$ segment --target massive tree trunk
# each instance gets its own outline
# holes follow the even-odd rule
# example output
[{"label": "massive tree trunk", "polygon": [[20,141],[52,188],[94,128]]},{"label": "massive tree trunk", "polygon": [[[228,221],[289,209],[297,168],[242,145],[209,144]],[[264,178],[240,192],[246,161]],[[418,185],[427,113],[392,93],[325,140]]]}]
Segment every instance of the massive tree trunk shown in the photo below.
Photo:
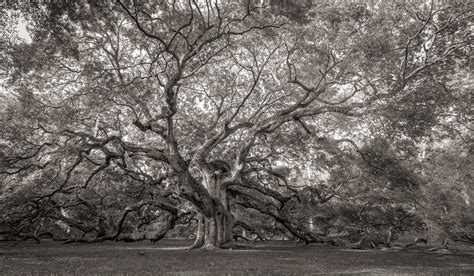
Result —
[{"label": "massive tree trunk", "polygon": [[200,214],[196,238],[195,242],[191,248],[203,248],[207,249],[226,248],[232,246],[232,239],[233,219],[232,215],[228,212],[217,211],[213,217],[206,217]]},{"label": "massive tree trunk", "polygon": [[199,214],[197,233],[195,242],[191,248],[202,248],[209,249],[224,248],[232,246],[232,232],[234,224],[234,219],[229,208],[228,195],[226,189],[222,184],[220,175],[219,175],[214,172],[205,171],[203,174],[203,183],[212,198],[212,208],[213,212],[207,215],[203,214]]}]

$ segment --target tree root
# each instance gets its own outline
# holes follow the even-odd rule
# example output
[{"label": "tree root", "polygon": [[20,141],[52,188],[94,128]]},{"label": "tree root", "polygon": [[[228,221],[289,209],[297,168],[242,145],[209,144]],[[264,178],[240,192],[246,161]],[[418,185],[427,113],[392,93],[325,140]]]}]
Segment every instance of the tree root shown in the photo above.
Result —
[{"label": "tree root", "polygon": [[198,248],[204,250],[209,251],[218,251],[223,250],[223,249],[215,245],[208,243],[204,244],[202,247]]},{"label": "tree root", "polygon": [[211,244],[196,244],[196,243],[185,249],[190,250],[205,250],[214,251],[227,250],[242,249],[255,248],[255,246],[250,244],[246,244],[233,242],[229,242],[218,246]]}]

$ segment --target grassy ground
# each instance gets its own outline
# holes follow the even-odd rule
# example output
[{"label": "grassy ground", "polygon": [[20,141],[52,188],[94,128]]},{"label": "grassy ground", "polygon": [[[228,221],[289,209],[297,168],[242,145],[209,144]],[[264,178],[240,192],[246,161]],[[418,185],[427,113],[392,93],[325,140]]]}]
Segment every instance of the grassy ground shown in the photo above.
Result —
[{"label": "grassy ground", "polygon": [[242,250],[225,250],[214,252],[198,251],[200,250],[188,251],[182,249],[190,242],[175,240],[163,240],[154,245],[148,242],[138,243],[71,244],[65,245],[55,242],[43,242],[39,244],[27,241],[12,248],[12,242],[0,242],[0,275],[84,274],[115,275],[196,275],[269,275],[337,274],[386,275],[410,274],[415,275],[474,275],[474,251],[468,250],[447,254],[427,253],[424,246],[417,246],[404,251],[360,250],[352,250],[324,245],[295,245],[289,242],[256,243],[255,248]]}]

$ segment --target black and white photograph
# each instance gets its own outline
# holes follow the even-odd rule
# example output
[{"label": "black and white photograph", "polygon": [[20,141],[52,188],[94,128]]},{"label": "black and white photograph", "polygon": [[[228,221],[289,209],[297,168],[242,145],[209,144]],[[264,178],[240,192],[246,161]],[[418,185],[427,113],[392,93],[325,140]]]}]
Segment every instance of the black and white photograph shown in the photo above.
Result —
[{"label": "black and white photograph", "polygon": [[473,67],[474,1],[466,0],[100,0],[0,1],[0,275],[474,275],[474,72]]}]

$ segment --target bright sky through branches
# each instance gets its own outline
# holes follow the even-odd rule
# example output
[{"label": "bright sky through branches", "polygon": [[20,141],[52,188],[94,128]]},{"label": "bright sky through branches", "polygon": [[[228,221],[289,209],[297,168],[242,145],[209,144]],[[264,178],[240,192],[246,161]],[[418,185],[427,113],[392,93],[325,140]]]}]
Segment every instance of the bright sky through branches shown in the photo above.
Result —
[{"label": "bright sky through branches", "polygon": [[18,37],[28,43],[31,43],[31,38],[27,30],[27,23],[25,19],[21,16],[18,23],[17,27],[17,31]]}]

